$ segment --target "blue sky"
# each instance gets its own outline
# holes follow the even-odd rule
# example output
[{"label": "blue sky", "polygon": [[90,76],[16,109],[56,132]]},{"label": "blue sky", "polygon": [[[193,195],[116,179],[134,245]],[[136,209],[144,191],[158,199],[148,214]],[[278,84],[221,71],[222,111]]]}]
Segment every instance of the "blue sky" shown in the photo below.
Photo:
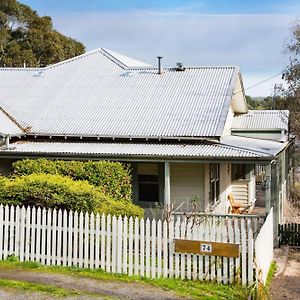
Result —
[{"label": "blue sky", "polygon": [[193,1],[187,0],[183,1],[177,0],[171,0],[167,1],[163,0],[153,0],[149,1],[135,0],[57,0],[21,0],[21,2],[30,5],[40,12],[44,14],[48,12],[91,12],[99,10],[104,11],[117,11],[140,10],[177,10],[196,11],[202,13],[234,14],[239,13],[281,13],[292,12],[295,8],[299,8],[299,0],[216,0],[205,0]]},{"label": "blue sky", "polygon": [[[55,28],[61,32],[82,41],[88,50],[101,47],[107,48],[136,58],[152,64],[156,63],[155,56],[160,55],[164,56],[163,64],[171,66],[180,61],[187,65],[240,65],[245,87],[250,86],[280,72],[287,63],[287,58],[283,53],[284,46],[290,35],[290,29],[300,14],[300,1],[292,0],[247,0],[243,1],[231,0],[170,1],[106,0],[21,0],[20,2],[29,5],[41,15],[51,15]],[[255,88],[247,90],[248,94],[255,96],[265,96],[271,94],[274,83],[281,81],[279,76]]]}]

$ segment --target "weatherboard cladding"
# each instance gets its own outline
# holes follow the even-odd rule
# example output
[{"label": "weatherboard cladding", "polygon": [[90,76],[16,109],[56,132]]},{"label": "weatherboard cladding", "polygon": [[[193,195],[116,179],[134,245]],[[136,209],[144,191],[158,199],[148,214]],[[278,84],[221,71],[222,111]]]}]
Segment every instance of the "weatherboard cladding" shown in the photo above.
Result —
[{"label": "weatherboard cladding", "polygon": [[281,130],[288,130],[288,123],[289,111],[285,110],[249,110],[248,114],[246,114],[234,117],[232,125],[232,130],[244,130],[242,129],[251,130],[251,129],[255,130],[259,129],[264,130],[276,129]]},{"label": "weatherboard cladding", "polygon": [[22,127],[27,129],[28,133],[46,135],[83,135],[149,137],[198,137],[221,136],[225,122],[224,113],[228,110],[233,78],[237,77],[238,68],[232,67],[200,67],[188,68],[183,72],[178,72],[171,68],[165,69],[163,75],[157,75],[157,68],[137,68],[125,69],[107,57],[106,51],[100,49],[70,60],[42,69],[31,69],[27,71],[20,69],[0,69],[0,106],[17,120]]},{"label": "weatherboard cladding", "polygon": [[250,158],[267,157],[268,155],[264,154],[228,146],[214,144],[198,143],[190,144],[168,143],[112,143],[102,142],[97,143],[83,142],[79,143],[57,142],[18,142],[11,144],[10,150],[1,149],[0,153],[21,154],[59,154],[77,155],[114,156],[127,157],[125,156],[152,157],[197,158],[226,158],[230,157],[237,158]]}]

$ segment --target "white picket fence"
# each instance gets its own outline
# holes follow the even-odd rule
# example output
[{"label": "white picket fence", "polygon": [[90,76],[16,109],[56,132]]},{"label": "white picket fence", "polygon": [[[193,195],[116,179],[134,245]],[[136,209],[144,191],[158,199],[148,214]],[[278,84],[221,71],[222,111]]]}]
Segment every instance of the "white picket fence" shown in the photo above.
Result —
[{"label": "white picket fence", "polygon": [[256,273],[256,278],[264,284],[266,283],[267,278],[273,258],[274,239],[273,232],[273,209],[272,207],[267,217],[256,238],[255,243],[255,255]]},{"label": "white picket fence", "polygon": [[[193,226],[191,222],[178,219],[167,222],[144,219],[99,215],[68,212],[66,211],[14,206],[0,206],[0,259],[5,259],[10,255],[18,256],[21,261],[37,261],[47,265],[77,266],[87,268],[100,268],[108,272],[157,278],[163,277],[199,280],[212,280],[222,283],[230,283],[238,281],[246,285],[253,283],[256,274],[254,268],[254,240],[250,222],[243,219],[225,218],[221,219],[208,218]],[[240,244],[240,258],[235,258],[205,256],[193,254],[175,253],[174,248],[174,239],[183,239],[213,241]]]}]

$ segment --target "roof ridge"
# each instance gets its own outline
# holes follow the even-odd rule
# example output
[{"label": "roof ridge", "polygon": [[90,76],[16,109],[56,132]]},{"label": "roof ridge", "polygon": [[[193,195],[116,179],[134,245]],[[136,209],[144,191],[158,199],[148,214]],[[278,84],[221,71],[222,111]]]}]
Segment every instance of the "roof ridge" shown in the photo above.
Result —
[{"label": "roof ridge", "polygon": [[269,153],[263,151],[257,150],[247,149],[240,146],[229,145],[222,142],[220,142],[219,145],[221,146],[225,146],[231,148],[233,148],[237,150],[243,150],[243,151],[255,154],[263,154],[267,156],[270,156]]},{"label": "roof ridge", "polygon": [[107,58],[109,59],[123,69],[127,69],[129,67],[123,63],[111,54],[106,50],[104,48],[100,48],[101,53]]},{"label": "roof ridge", "polygon": [[[238,69],[239,71],[239,67],[234,65],[222,65],[224,66],[218,65],[212,65],[206,66],[208,65],[204,65],[202,66],[184,66],[185,70],[188,69],[197,69],[195,70],[204,69]],[[157,66],[139,66],[137,67],[127,67],[126,69],[130,71],[145,70],[157,70]],[[176,66],[172,66],[167,67],[163,67],[163,70],[175,70],[176,68]]]},{"label": "roof ridge", "polygon": [[98,52],[101,52],[101,48],[97,48],[97,49],[92,50],[84,53],[62,61],[54,64],[52,64],[43,68],[45,70],[49,69],[72,62],[83,58],[89,56]]},{"label": "roof ridge", "polygon": [[15,118],[11,116],[7,111],[6,113],[6,109],[5,111],[1,105],[0,107],[0,111],[14,124],[22,131],[25,133],[28,131],[28,128],[24,128],[18,123],[20,122],[17,122]]},{"label": "roof ridge", "polygon": [[289,110],[287,109],[282,110],[278,109],[274,110],[249,110],[249,112],[262,113],[272,113],[285,112],[289,112]]}]

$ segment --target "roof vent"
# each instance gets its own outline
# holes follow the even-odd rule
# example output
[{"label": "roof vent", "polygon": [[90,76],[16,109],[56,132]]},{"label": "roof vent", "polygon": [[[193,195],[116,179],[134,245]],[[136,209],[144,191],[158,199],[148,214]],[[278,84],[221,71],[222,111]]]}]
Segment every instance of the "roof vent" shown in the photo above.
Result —
[{"label": "roof vent", "polygon": [[33,73],[33,77],[42,77],[44,75],[44,71],[40,70],[38,71],[37,71]]},{"label": "roof vent", "polygon": [[162,74],[163,72],[161,63],[161,59],[164,57],[161,56],[157,56],[158,62],[158,74]]},{"label": "roof vent", "polygon": [[181,62],[177,62],[179,63],[176,63],[176,71],[185,71],[186,68],[185,68]]}]

